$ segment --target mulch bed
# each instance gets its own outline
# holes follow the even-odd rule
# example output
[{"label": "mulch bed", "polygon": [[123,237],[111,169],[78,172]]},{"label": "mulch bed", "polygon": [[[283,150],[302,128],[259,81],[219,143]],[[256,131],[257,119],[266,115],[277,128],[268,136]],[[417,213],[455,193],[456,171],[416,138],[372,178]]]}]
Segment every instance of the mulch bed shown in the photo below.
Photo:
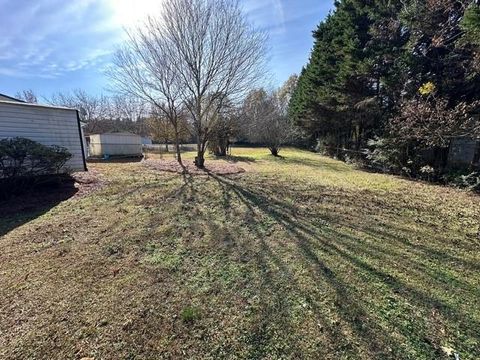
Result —
[{"label": "mulch bed", "polygon": [[211,174],[218,175],[227,175],[240,174],[245,172],[246,170],[234,164],[219,162],[207,162],[204,169],[200,169],[196,167],[192,161],[186,160],[183,162],[184,168],[175,160],[144,160],[144,164],[149,167],[156,170],[161,171],[177,173],[182,174],[186,170],[187,173],[193,175],[207,175]]}]

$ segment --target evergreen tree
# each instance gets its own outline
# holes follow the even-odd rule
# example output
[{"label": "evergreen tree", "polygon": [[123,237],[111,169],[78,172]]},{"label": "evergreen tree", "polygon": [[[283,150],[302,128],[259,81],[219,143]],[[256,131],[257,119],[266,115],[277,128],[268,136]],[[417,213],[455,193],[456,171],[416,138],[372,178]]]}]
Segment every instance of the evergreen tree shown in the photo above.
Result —
[{"label": "evergreen tree", "polygon": [[[308,63],[301,72],[296,89],[290,101],[289,113],[291,118],[309,134],[312,140],[322,140],[327,149],[349,148],[358,150],[368,144],[381,146],[396,157],[393,161],[402,169],[426,149],[438,149],[444,161],[449,141],[456,136],[476,136],[480,125],[473,114],[479,111],[480,89],[480,8],[477,0],[407,0],[403,1],[377,0],[342,0],[335,2],[335,10],[313,31],[314,46]],[[441,168],[443,162],[435,162],[434,166]],[[376,138],[385,139],[377,142],[368,141]],[[421,161],[416,163],[417,168],[422,165]]]}]

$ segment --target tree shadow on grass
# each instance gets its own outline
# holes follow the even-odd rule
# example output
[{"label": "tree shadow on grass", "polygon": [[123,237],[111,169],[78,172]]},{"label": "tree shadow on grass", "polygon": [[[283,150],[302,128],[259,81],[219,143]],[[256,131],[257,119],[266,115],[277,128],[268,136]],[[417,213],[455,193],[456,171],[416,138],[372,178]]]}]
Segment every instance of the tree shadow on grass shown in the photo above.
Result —
[{"label": "tree shadow on grass", "polygon": [[[442,357],[441,340],[429,333],[427,324],[422,324],[415,329],[398,327],[392,319],[378,321],[376,312],[372,312],[372,306],[384,305],[372,303],[360,297],[362,293],[375,284],[387,288],[386,295],[400,299],[403,304],[414,304],[422,314],[428,314],[436,310],[463,334],[473,339],[476,336],[473,329],[479,328],[480,324],[475,317],[427,291],[431,287],[452,291],[449,279],[443,278],[443,274],[424,272],[424,265],[413,259],[405,258],[400,259],[406,264],[400,275],[395,268],[395,254],[386,252],[362,242],[361,238],[347,237],[334,226],[321,226],[310,216],[305,216],[297,206],[266,194],[264,187],[236,182],[224,177],[212,175],[224,191],[224,207],[228,210],[232,198],[240,199],[250,211],[260,212],[284,228],[296,245],[302,261],[309,268],[312,280],[327,286],[334,295],[336,315],[340,317],[340,325],[329,326],[329,319],[323,318],[318,319],[332,341],[352,355],[359,357],[361,352],[384,358],[399,358],[412,351],[416,351],[428,356]],[[295,278],[289,269],[289,265],[276,255],[265,240],[265,234],[260,230],[263,224],[252,222],[249,226],[261,243],[262,253],[256,255],[260,263],[266,264],[273,261],[284,275],[295,285]],[[352,269],[357,277],[369,279],[364,289],[358,288],[358,281],[349,281],[351,274],[345,273],[344,268]],[[339,341],[337,326],[352,334],[352,339]],[[409,244],[390,236],[389,241],[408,248]],[[406,339],[402,341],[388,332],[387,328],[393,329]],[[416,286],[406,279],[413,275],[420,279]],[[296,286],[295,292],[302,293],[302,286]],[[332,261],[338,261],[339,269],[331,265]],[[409,319],[412,323],[425,319]],[[316,313],[321,315],[322,309],[316,308]],[[273,279],[265,279],[266,284],[270,284]],[[315,300],[310,303],[315,308]],[[462,285],[458,280],[456,286]],[[303,294],[307,299],[309,294]]]},{"label": "tree shadow on grass", "polygon": [[[215,266],[221,268],[249,261],[247,280],[256,285],[248,285],[240,296],[260,299],[251,312],[242,316],[243,323],[234,330],[247,335],[240,338],[249,358],[276,357],[304,358],[305,342],[310,352],[337,358],[444,358],[441,347],[448,343],[472,357],[476,354],[472,340],[477,336],[474,330],[480,327],[479,319],[460,304],[476,304],[478,292],[460,276],[461,269],[455,270],[453,278],[428,264],[440,265],[451,257],[441,257],[441,251],[431,252],[432,240],[420,246],[407,240],[419,234],[407,228],[400,218],[389,217],[387,222],[376,223],[373,215],[380,211],[394,212],[387,203],[375,202],[375,194],[354,194],[336,193],[322,187],[314,189],[317,196],[313,202],[335,204],[335,214],[331,214],[328,207],[311,208],[300,200],[309,195],[293,184],[274,184],[248,177],[234,178],[208,173],[209,177],[193,178],[186,175],[182,184],[166,196],[177,198],[182,203],[181,222],[185,228],[201,225],[215,232],[218,226],[230,227],[234,223],[233,245],[225,245],[220,241],[207,250],[223,254],[225,262],[217,262]],[[298,301],[303,301],[306,309],[312,312],[312,318],[298,312]],[[243,205],[251,216],[239,217],[238,206]],[[202,233],[193,233],[187,238],[204,240]],[[298,324],[299,319],[309,321],[310,329]],[[444,295],[459,291],[458,298]],[[471,269],[471,263],[465,262],[462,266]],[[221,295],[230,301],[231,293]],[[212,281],[219,281],[215,274],[211,276]],[[297,331],[309,331],[307,336]],[[359,201],[358,196],[365,197],[365,201]],[[431,314],[440,314],[438,320]],[[460,255],[450,260],[460,260]],[[218,186],[212,188],[211,181]]]},{"label": "tree shadow on grass", "polygon": [[328,162],[324,161],[321,159],[314,159],[302,157],[296,157],[284,156],[282,157],[276,157],[276,159],[284,164],[298,165],[310,167],[318,169],[324,169],[339,172],[349,172],[353,171],[347,164],[340,162],[336,163],[332,160]]},{"label": "tree shadow on grass", "polygon": [[[309,301],[309,305],[313,308],[324,331],[328,335],[329,339],[339,347],[345,349],[354,356],[360,356],[359,350],[352,347],[349,339],[342,338],[341,329],[355,332],[356,336],[355,341],[361,343],[369,352],[377,355],[381,354],[386,355],[384,351],[387,340],[381,327],[370,321],[365,311],[354,298],[348,286],[336,274],[335,270],[326,265],[313,249],[310,237],[311,233],[309,229],[299,221],[297,212],[294,206],[262,195],[258,190],[247,188],[223,178],[214,177],[224,188],[226,193],[232,192],[252,211],[259,210],[283,226],[296,242],[303,259],[307,264],[313,280],[327,284],[334,293],[338,312],[342,318],[342,324],[329,325],[331,319],[319,316],[322,310],[316,306],[315,301]],[[250,228],[256,233],[256,237],[261,243],[261,251],[257,252],[256,256],[262,267],[266,267],[268,263],[273,262],[283,273],[295,287],[294,292],[307,299],[311,297],[308,293],[304,292],[301,286],[296,284],[295,278],[292,274],[287,263],[274,253],[265,240],[265,234],[258,230],[256,224],[251,224]],[[274,288],[275,281],[267,278],[265,282],[268,287]],[[288,295],[280,291],[276,294],[282,298]]]},{"label": "tree shadow on grass", "polygon": [[226,155],[228,156],[220,157],[216,157],[216,159],[224,160],[230,163],[237,163],[239,162],[252,163],[256,162],[256,159],[254,157],[244,156]]},{"label": "tree shadow on grass", "polygon": [[75,184],[75,179],[71,177],[62,178],[62,183],[44,187],[34,190],[30,190],[18,196],[15,196],[6,200],[0,201],[0,236],[4,235],[18,227],[44,214],[62,202],[72,197],[79,191]]}]

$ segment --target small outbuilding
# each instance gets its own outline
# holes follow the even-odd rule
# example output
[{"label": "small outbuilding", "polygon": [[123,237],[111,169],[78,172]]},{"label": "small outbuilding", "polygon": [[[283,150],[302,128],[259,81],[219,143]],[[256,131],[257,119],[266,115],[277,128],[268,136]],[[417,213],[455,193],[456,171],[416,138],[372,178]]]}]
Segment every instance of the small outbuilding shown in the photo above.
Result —
[{"label": "small outbuilding", "polygon": [[113,156],[138,157],[142,156],[142,140],[141,136],[132,133],[124,132],[120,132],[116,133],[93,134],[89,136],[89,157],[108,157]]},{"label": "small outbuilding", "polygon": [[71,153],[72,157],[65,165],[65,169],[76,171],[87,171],[86,158],[83,134],[78,113],[75,109],[60,107],[35,104],[28,103],[0,94],[0,139],[7,138],[21,137],[29,139],[48,146],[55,145],[64,147]]}]

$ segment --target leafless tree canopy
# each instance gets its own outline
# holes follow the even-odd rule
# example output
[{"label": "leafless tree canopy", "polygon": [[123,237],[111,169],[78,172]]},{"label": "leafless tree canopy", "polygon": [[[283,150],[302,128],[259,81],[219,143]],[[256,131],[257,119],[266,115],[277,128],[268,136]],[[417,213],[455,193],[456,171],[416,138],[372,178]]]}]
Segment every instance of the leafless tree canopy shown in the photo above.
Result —
[{"label": "leafless tree canopy", "polygon": [[148,103],[154,108],[153,112],[169,121],[173,129],[178,161],[181,163],[181,159],[179,143],[179,120],[184,114],[184,109],[181,85],[173,63],[167,52],[169,44],[154,25],[154,20],[150,18],[144,26],[128,32],[128,39],[123,46],[114,56],[114,65],[110,70],[108,74],[113,81],[116,89],[119,93],[137,97]]},{"label": "leafless tree canopy", "polygon": [[136,133],[143,136],[148,134],[144,121],[148,115],[149,109],[143,100],[133,96],[125,95],[108,96],[104,95],[92,95],[81,89],[76,89],[71,92],[58,92],[49,97],[42,97],[45,102],[52,105],[68,107],[78,109],[81,120],[87,124],[85,130],[86,134],[90,134],[117,131],[127,131]]},{"label": "leafless tree canopy", "polygon": [[17,92],[15,96],[18,99],[24,101],[28,103],[38,103],[38,99],[36,94],[35,93],[32,89],[28,89],[20,92]]},{"label": "leafless tree canopy", "polygon": [[155,18],[151,17],[144,25],[129,33],[129,39],[115,57],[115,66],[109,74],[121,91],[137,95],[155,105],[171,118],[178,116],[178,111],[185,109],[190,115],[198,146],[197,166],[202,167],[204,162],[204,154],[209,135],[216,117],[215,113],[220,111],[226,99],[234,102],[239,100],[262,78],[266,39],[264,34],[257,31],[248,24],[237,1],[219,0],[168,0],[163,3],[161,15]]},{"label": "leafless tree canopy", "polygon": [[277,91],[268,92],[263,89],[259,89],[251,91],[246,98],[243,104],[243,115],[245,119],[246,136],[251,142],[264,144],[268,147],[273,155],[277,156],[282,146],[291,141],[298,135],[298,131],[288,116],[288,104],[296,84],[297,76],[293,75]]}]

